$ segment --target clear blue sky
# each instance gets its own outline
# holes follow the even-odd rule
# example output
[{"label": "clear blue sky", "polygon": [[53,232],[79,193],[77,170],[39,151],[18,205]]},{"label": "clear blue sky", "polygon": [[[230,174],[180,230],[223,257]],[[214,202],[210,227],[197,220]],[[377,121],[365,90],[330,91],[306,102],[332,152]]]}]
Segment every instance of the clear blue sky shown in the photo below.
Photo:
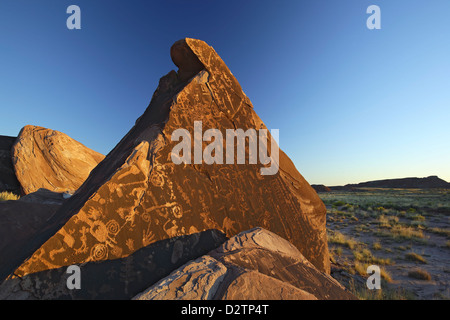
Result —
[{"label": "clear blue sky", "polygon": [[[286,1],[238,0],[193,1],[95,0],[0,0],[0,135],[16,135],[24,125],[33,124],[61,131],[102,154],[107,154],[128,131],[147,106],[161,76],[176,68],[171,61],[168,50],[174,41],[186,37],[199,38],[213,46],[230,68],[253,103],[256,111],[268,127],[280,130],[280,144],[309,182],[336,185],[377,179],[437,175],[450,182],[450,0],[419,1],[393,0],[296,0]],[[81,9],[81,30],[66,29],[67,7],[76,3]],[[366,9],[371,3],[381,7],[381,30],[368,30]]]}]

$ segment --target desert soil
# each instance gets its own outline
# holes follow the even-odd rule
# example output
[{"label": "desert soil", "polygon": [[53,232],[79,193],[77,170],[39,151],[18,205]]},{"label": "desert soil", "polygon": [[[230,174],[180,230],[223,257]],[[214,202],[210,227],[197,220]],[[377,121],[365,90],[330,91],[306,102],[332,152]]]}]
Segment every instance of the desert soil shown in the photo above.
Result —
[{"label": "desert soil", "polygon": [[[332,263],[332,275],[361,299],[450,299],[450,190],[388,189],[367,189],[352,191],[336,191],[318,194],[327,206],[327,227],[329,247]],[[367,265],[379,265],[382,270],[382,290],[369,290],[366,285]]]}]

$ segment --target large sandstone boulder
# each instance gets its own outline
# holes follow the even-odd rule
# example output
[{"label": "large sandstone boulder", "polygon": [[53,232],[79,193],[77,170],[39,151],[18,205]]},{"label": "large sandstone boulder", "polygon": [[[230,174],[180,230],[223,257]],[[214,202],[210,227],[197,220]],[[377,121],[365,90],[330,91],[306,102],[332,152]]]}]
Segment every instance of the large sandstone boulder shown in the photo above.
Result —
[{"label": "large sandstone boulder", "polygon": [[238,234],[208,254],[186,264],[135,297],[136,300],[211,300],[215,299],[234,300],[278,300],[357,299],[329,275],[319,271],[291,244],[275,234],[260,228],[256,228]]},{"label": "large sandstone boulder", "polygon": [[[277,163],[279,170],[275,175],[262,175],[260,169],[265,166],[258,164],[232,164],[176,164],[171,160],[172,150],[179,142],[171,139],[173,132],[180,128],[187,129],[193,137],[194,121],[203,121],[203,131],[216,127],[225,135],[225,130],[239,128],[244,130],[265,128],[237,81],[215,50],[200,40],[185,39],[175,43],[171,50],[173,61],[180,68],[178,73],[172,71],[161,79],[148,108],[128,133],[98,166],[94,168],[88,178],[48,222],[49,227],[32,240],[21,254],[28,254],[29,259],[16,258],[22,265],[9,271],[15,274],[6,282],[23,278],[33,279],[33,274],[45,274],[52,270],[64,270],[66,266],[121,260],[134,255],[139,250],[160,242],[213,229],[223,231],[228,237],[257,226],[261,226],[276,233],[291,242],[320,271],[329,272],[329,261],[325,225],[325,206],[315,192],[296,169],[291,160],[281,151]],[[106,277],[105,273],[100,273],[99,279]]]},{"label": "large sandstone boulder", "polygon": [[75,191],[85,180],[88,176],[90,172],[99,162],[103,160],[104,156],[90,149],[61,132],[36,126],[26,125],[20,132],[12,148],[12,159],[16,176],[22,188],[23,193],[28,194],[36,191],[41,188],[57,192],[61,192],[70,190]]},{"label": "large sandstone boulder", "polygon": [[0,136],[0,192],[5,191],[20,193],[20,185],[16,177],[14,172],[14,168],[12,164],[11,155],[11,149],[13,145],[16,138],[7,136]]}]

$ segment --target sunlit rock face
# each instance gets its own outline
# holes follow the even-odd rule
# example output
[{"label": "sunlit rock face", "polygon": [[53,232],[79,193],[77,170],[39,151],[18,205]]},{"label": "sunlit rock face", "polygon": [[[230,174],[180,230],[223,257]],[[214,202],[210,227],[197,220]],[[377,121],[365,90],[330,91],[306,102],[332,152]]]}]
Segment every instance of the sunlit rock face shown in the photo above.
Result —
[{"label": "sunlit rock face", "polygon": [[27,125],[20,132],[12,147],[11,154],[15,173],[24,194],[32,193],[42,188],[57,192],[74,191],[83,183],[88,176],[90,172],[105,156],[90,149],[63,133],[57,131],[36,126]]},{"label": "sunlit rock face", "polygon": [[[257,115],[250,101],[231,72],[216,52],[203,41],[186,38],[176,42],[170,53],[179,70],[170,72],[162,78],[147,109],[128,133],[93,171],[73,196],[69,198],[49,221],[49,227],[39,235],[28,249],[28,258],[12,272],[21,277],[75,264],[106,262],[133,256],[137,251],[162,241],[213,229],[231,237],[242,231],[259,226],[274,232],[290,242],[320,271],[329,272],[329,261],[325,225],[325,206],[312,188],[299,173],[289,158],[280,150],[278,162],[279,170],[274,175],[261,175],[262,164],[201,164],[175,164],[172,160],[172,150],[179,143],[171,139],[173,132],[180,128],[187,129],[194,138],[194,121],[202,121],[203,130],[218,129],[226,136],[225,129],[266,129],[265,125]],[[203,141],[203,148],[209,144]],[[192,254],[191,259],[199,257]]]}]

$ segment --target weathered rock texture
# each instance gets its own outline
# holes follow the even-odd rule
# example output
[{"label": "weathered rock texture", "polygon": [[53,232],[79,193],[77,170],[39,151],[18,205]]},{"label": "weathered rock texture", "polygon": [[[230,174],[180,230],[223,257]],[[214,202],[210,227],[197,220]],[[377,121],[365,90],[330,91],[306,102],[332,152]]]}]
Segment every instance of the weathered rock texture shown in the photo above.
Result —
[{"label": "weathered rock texture", "polygon": [[22,188],[23,193],[28,194],[36,191],[41,188],[44,188],[52,191],[61,192],[69,190],[75,191],[85,180],[88,176],[90,172],[99,162],[103,160],[104,156],[90,149],[61,132],[36,126],[27,125],[21,130],[12,148],[12,159],[16,176]]},{"label": "weathered rock texture", "polygon": [[3,283],[0,287],[0,300],[7,299],[25,299],[30,300],[41,299],[130,299],[173,271],[177,268],[191,260],[203,255],[223,243],[226,239],[224,234],[216,230],[207,230],[202,232],[163,240],[155,242],[148,246],[135,251],[132,255],[119,259],[100,261],[95,261],[79,264],[81,279],[81,289],[69,290],[66,285],[69,275],[66,267],[54,268],[20,277],[13,277]]},{"label": "weathered rock texture", "polygon": [[20,185],[16,177],[14,172],[14,168],[12,164],[11,155],[11,149],[13,145],[16,138],[7,136],[0,136],[0,192],[5,191],[9,191],[17,193],[20,193]]},{"label": "weathered rock texture", "polygon": [[186,264],[135,297],[136,300],[211,300],[215,299],[234,300],[294,300],[339,299],[357,299],[328,274],[319,271],[291,244],[275,234],[260,228],[256,228],[237,235],[206,255]]},{"label": "weathered rock texture", "polygon": [[296,169],[290,159],[280,150],[279,172],[273,176],[259,174],[262,165],[222,164],[176,165],[171,160],[171,151],[179,141],[170,141],[173,131],[180,128],[188,129],[193,137],[194,120],[203,121],[203,130],[214,128],[220,129],[225,137],[225,129],[239,128],[244,130],[265,128],[239,84],[225,64],[213,49],[200,40],[185,39],[178,42],[172,47],[171,56],[180,69],[177,73],[172,71],[162,78],[149,106],[130,131],[99,165],[95,167],[88,178],[72,197],[68,199],[49,221],[49,227],[30,242],[29,247],[22,249],[22,254],[28,254],[29,258],[25,261],[20,257],[10,263],[11,267],[20,260],[21,266],[10,271],[21,277],[71,265],[126,258],[156,242],[213,229],[223,231],[228,237],[256,226],[260,226],[273,231],[293,243],[312,264],[322,271],[329,272],[329,261],[325,225],[325,207],[315,192]]}]

